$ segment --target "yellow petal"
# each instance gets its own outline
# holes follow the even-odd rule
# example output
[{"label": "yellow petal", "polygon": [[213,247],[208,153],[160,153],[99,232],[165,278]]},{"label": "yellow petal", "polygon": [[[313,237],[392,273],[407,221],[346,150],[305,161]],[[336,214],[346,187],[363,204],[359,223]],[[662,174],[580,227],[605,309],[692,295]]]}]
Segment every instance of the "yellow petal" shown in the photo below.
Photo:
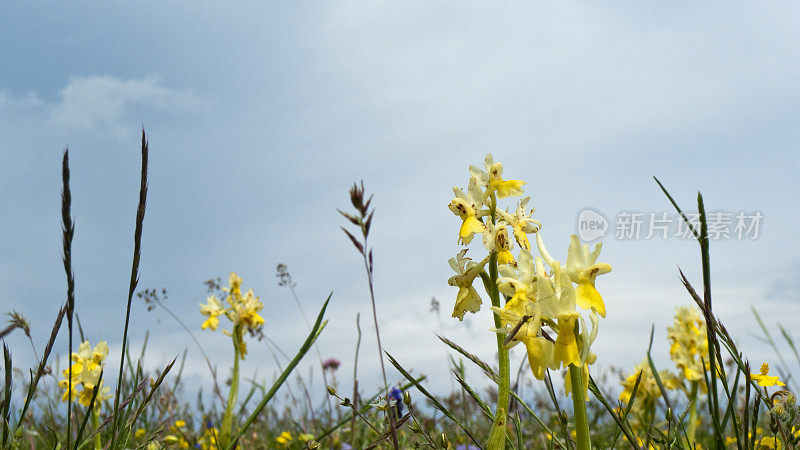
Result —
[{"label": "yellow petal", "polygon": [[575,327],[578,316],[577,313],[568,313],[558,318],[559,331],[554,348],[554,361],[558,364],[562,364],[565,369],[570,365],[581,366],[580,354],[575,336]]},{"label": "yellow petal", "polygon": [[527,182],[519,180],[512,180],[492,179],[489,184],[489,188],[495,190],[498,198],[505,198],[511,196],[519,196],[523,194],[522,186]]},{"label": "yellow petal", "polygon": [[471,286],[460,286],[452,316],[462,321],[464,314],[468,311],[474,313],[480,311],[481,301],[476,290]]},{"label": "yellow petal", "polygon": [[210,327],[212,330],[216,330],[218,326],[219,322],[219,319],[215,316],[211,316],[206,320],[205,320],[201,326],[202,330]]},{"label": "yellow petal", "polygon": [[529,364],[533,374],[538,379],[543,381],[546,369],[553,365],[554,349],[554,344],[544,338],[538,337],[523,340],[527,350]]},{"label": "yellow petal", "polygon": [[484,230],[484,226],[482,222],[477,219],[474,215],[467,215],[464,219],[459,231],[459,237],[462,243],[466,245],[471,241],[474,233],[482,233]]},{"label": "yellow petal", "polygon": [[515,261],[513,256],[511,252],[507,250],[498,253],[498,264],[502,265],[505,264],[513,264]]},{"label": "yellow petal", "polygon": [[600,294],[596,289],[593,284],[587,282],[579,283],[576,292],[576,302],[578,306],[584,309],[594,309],[601,317],[606,318],[606,311],[603,300]]}]

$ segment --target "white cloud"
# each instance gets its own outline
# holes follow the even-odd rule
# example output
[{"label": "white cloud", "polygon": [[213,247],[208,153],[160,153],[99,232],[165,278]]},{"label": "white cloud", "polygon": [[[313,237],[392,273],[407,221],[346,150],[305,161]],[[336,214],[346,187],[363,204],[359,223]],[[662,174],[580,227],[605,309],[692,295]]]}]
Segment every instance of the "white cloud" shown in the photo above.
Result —
[{"label": "white cloud", "polygon": [[60,92],[60,101],[50,106],[50,116],[53,121],[73,127],[94,131],[106,131],[120,137],[126,137],[133,128],[131,124],[137,121],[131,116],[134,109],[138,107],[171,113],[179,113],[203,106],[203,102],[190,91],[175,90],[162,86],[157,76],[140,79],[121,79],[106,75],[92,75],[85,77],[71,77],[68,84]]}]

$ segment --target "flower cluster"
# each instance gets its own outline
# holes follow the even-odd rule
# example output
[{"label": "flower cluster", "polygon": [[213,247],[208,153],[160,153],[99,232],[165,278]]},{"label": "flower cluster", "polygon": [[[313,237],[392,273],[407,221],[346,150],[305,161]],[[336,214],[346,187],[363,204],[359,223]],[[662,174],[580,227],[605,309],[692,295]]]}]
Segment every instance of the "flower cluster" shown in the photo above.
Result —
[{"label": "flower cluster", "polygon": [[[97,387],[97,393],[94,405],[95,408],[100,408],[103,401],[111,397],[109,390],[100,380],[101,373],[103,369],[104,362],[108,354],[107,342],[101,341],[93,349],[87,340],[79,346],[78,352],[71,355],[71,367],[62,371],[64,377],[57,385],[64,390],[61,401],[76,400],[82,405],[88,407],[94,394],[95,387]],[[76,391],[78,387],[82,388],[81,392]],[[70,371],[71,375],[71,391],[70,388]]]},{"label": "flower cluster", "polygon": [[[601,247],[599,243],[592,251],[573,234],[565,263],[555,260],[546,249],[540,233],[541,223],[531,217],[534,208],[527,209],[530,197],[522,198],[511,213],[498,208],[497,198],[522,196],[524,181],[503,179],[503,166],[487,154],[484,170],[470,165],[470,177],[466,193],[458,187],[453,188],[455,196],[448,208],[462,220],[458,235],[458,242],[468,246],[476,234],[482,234],[482,243],[489,255],[476,262],[466,257],[467,249],[463,249],[448,263],[457,274],[449,279],[448,284],[459,288],[452,316],[462,320],[466,312],[480,311],[482,301],[473,283],[480,276],[488,293],[497,288],[507,299],[503,307],[493,305],[492,310],[499,316],[501,326],[493,331],[507,335],[506,342],[509,347],[521,342],[526,346],[531,369],[538,379],[544,379],[546,369],[567,368],[571,365],[584,368],[584,387],[588,385],[588,368],[597,358],[589,349],[597,334],[599,318],[607,315],[603,299],[595,287],[596,277],[611,271],[611,265],[597,262]],[[494,263],[500,276],[496,280],[497,286],[492,286],[485,267]],[[536,234],[536,245],[539,256],[534,256],[528,234]],[[589,329],[580,310],[587,310],[591,325]],[[517,256],[512,253],[516,244],[519,248]],[[509,229],[513,236],[513,242],[509,236]]]},{"label": "flower cluster", "polygon": [[[618,399],[625,405],[630,404],[636,384],[638,378],[639,383],[636,389],[636,395],[631,410],[631,414],[639,420],[638,424],[647,427],[652,417],[648,417],[648,414],[652,415],[655,410],[655,406],[662,394],[650,366],[649,361],[645,360],[637,364],[633,372],[624,379],[621,383],[624,388]],[[663,370],[658,373],[661,381],[666,389],[674,389],[678,382],[677,378],[666,370]]]},{"label": "flower cluster", "polygon": [[258,314],[264,305],[251,289],[242,294],[241,289],[242,278],[232,272],[229,278],[229,286],[221,289],[228,294],[224,300],[227,306],[214,295],[208,296],[206,304],[200,304],[201,314],[208,317],[201,326],[202,329],[210,328],[212,330],[216,330],[220,322],[219,317],[224,315],[233,323],[233,332],[224,332],[233,337],[243,360],[247,352],[246,344],[243,340],[244,330],[254,330],[263,324],[265,320]]},{"label": "flower cluster", "polygon": [[[706,324],[698,309],[684,306],[676,309],[673,326],[667,328],[667,337],[670,343],[670,356],[685,379],[691,382],[697,381],[704,386],[704,368],[700,358],[708,354],[708,346]],[[706,370],[709,365],[706,363]]]}]

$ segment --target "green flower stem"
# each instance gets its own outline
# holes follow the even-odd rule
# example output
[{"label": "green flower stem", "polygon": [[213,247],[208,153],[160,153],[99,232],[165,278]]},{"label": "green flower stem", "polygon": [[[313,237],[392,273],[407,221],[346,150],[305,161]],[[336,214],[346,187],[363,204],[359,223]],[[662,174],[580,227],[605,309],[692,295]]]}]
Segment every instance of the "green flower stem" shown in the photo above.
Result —
[{"label": "green flower stem", "polygon": [[696,405],[698,398],[698,391],[699,381],[696,380],[692,382],[690,401],[689,420],[689,425],[687,431],[687,436],[691,446],[694,446],[695,437],[697,425],[697,409]]},{"label": "green flower stem", "polygon": [[230,390],[224,415],[220,431],[220,440],[223,448],[227,447],[231,436],[232,428],[233,410],[237,401],[239,385],[239,366],[240,352],[239,345],[237,341],[237,336],[244,333],[240,326],[235,326],[233,334],[234,350],[234,364]]},{"label": "green flower stem", "polygon": [[569,365],[569,372],[572,390],[573,406],[578,450],[591,450],[591,445],[586,410],[586,404],[583,383],[582,368],[574,365]]},{"label": "green flower stem", "polygon": [[[99,429],[100,425],[100,408],[96,404],[92,409],[92,425],[95,430]],[[100,450],[103,448],[100,433],[97,433],[94,438],[94,450]],[[98,385],[97,389],[101,388]]]},{"label": "green flower stem", "polygon": [[[510,394],[510,372],[509,351],[504,345],[504,335],[496,333],[497,346],[498,350],[499,370],[498,399],[496,414],[488,445],[488,450],[501,450],[505,449],[506,412],[508,411]],[[500,303],[499,289],[497,284],[498,274],[497,252],[491,252],[489,264],[490,288],[488,293],[491,299],[492,305],[499,308],[503,306]],[[496,196],[492,193],[490,208],[492,223],[495,223],[496,207]],[[500,317],[493,313],[495,328],[502,329]]]}]

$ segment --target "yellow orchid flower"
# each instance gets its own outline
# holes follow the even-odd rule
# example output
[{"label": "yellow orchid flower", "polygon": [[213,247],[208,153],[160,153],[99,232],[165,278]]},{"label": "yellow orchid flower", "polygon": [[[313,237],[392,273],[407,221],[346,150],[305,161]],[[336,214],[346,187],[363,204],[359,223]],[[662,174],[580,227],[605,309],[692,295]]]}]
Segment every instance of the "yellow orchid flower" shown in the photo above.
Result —
[{"label": "yellow orchid flower", "polygon": [[219,324],[218,316],[219,316],[225,313],[225,309],[223,308],[222,303],[213,295],[208,297],[207,298],[207,304],[200,304],[201,310],[201,314],[208,317],[201,326],[202,329],[211,328],[211,330],[216,330]]},{"label": "yellow orchid flower", "polygon": [[234,306],[235,314],[234,324],[242,324],[249,328],[255,328],[264,323],[264,319],[257,313],[263,308],[263,303],[256,297],[251,288],[239,300]]},{"label": "yellow orchid flower", "polygon": [[450,267],[458,274],[448,279],[448,284],[459,288],[455,305],[452,316],[462,321],[464,314],[468,311],[474,313],[479,311],[482,301],[476,290],[473,286],[474,279],[479,275],[489,260],[488,256],[481,261],[476,263],[465,257],[467,250],[463,249],[456,257],[449,260]]},{"label": "yellow orchid flower", "polygon": [[[571,281],[577,284],[575,291],[577,305],[584,309],[591,309],[597,312],[601,317],[605,318],[606,311],[603,299],[595,287],[595,277],[611,272],[611,265],[604,263],[596,263],[603,243],[598,243],[590,254],[588,245],[581,244],[577,235],[572,235],[565,266],[565,270]],[[537,246],[543,258],[552,266],[554,261],[545,247],[541,235],[537,232]]]},{"label": "yellow orchid flower", "polygon": [[459,242],[465,245],[470,243],[475,233],[482,233],[484,229],[483,223],[479,218],[479,216],[483,201],[483,193],[477,185],[475,179],[470,179],[468,187],[468,193],[465,195],[461,189],[454,186],[453,189],[455,197],[448,206],[451,211],[462,219],[462,224],[459,231]]},{"label": "yellow orchid flower", "polygon": [[469,170],[472,176],[480,187],[486,188],[485,196],[489,196],[496,191],[498,198],[505,198],[511,196],[519,196],[523,194],[522,186],[527,182],[518,180],[505,180],[502,178],[503,164],[494,161],[492,155],[488,154],[485,159],[484,171],[475,166],[470,166]]},{"label": "yellow orchid flower", "polygon": [[517,209],[513,215],[505,211],[501,210],[497,211],[502,219],[508,223],[512,227],[515,239],[522,249],[531,250],[530,243],[526,233],[536,233],[541,227],[541,222],[531,218],[534,208],[528,213],[525,212],[527,204],[531,197],[526,197],[520,201]]},{"label": "yellow orchid flower", "polygon": [[508,223],[501,220],[494,224],[487,222],[483,236],[483,242],[484,246],[488,251],[497,253],[497,263],[500,265],[515,265],[516,262],[510,250],[512,247],[512,241],[509,239],[507,229]]}]

